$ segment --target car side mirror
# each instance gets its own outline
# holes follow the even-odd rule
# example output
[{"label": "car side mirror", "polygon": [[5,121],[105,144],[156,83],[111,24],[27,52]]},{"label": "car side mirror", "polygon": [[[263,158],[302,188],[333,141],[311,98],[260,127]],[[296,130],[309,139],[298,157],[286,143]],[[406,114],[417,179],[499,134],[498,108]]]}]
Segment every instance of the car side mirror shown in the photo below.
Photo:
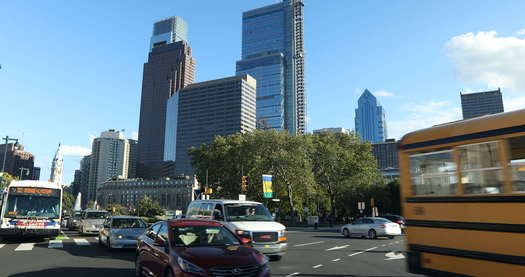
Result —
[{"label": "car side mirror", "polygon": [[243,244],[249,244],[251,243],[251,239],[245,237],[241,237],[240,239]]}]

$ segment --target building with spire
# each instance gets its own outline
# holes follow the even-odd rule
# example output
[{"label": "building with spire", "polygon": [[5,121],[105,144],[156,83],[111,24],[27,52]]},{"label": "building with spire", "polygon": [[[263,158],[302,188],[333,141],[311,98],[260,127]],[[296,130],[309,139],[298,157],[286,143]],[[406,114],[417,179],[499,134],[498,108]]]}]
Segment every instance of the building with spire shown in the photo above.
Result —
[{"label": "building with spire", "polygon": [[54,182],[59,184],[62,185],[63,167],[63,156],[61,150],[61,145],[59,142],[58,148],[53,159],[52,164],[50,178],[50,182]]},{"label": "building with spire", "polygon": [[379,104],[375,96],[366,88],[358,100],[358,107],[355,111],[355,129],[361,139],[361,140],[375,143],[384,142],[387,137],[387,129],[385,115],[383,108]]}]

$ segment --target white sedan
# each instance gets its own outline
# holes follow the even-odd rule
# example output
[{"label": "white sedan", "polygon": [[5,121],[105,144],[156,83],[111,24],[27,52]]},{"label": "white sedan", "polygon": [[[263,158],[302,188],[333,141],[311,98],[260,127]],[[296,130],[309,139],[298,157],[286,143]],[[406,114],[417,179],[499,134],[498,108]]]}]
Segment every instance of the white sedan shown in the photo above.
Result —
[{"label": "white sedan", "polygon": [[380,236],[387,237],[390,239],[397,235],[401,235],[401,230],[400,225],[389,220],[384,218],[376,217],[366,217],[355,220],[353,223],[345,225],[341,227],[341,231],[342,235],[348,238],[353,237],[365,237],[375,239]]}]

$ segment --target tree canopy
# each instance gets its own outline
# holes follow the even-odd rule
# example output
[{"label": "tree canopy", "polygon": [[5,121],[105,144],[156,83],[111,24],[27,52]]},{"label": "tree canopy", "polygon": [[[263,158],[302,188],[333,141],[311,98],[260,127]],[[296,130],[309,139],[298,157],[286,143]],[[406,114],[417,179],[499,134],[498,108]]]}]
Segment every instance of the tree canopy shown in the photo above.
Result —
[{"label": "tree canopy", "polygon": [[158,202],[154,201],[150,198],[148,196],[144,196],[139,200],[138,207],[138,214],[141,216],[150,217],[150,218],[158,216],[163,214],[164,213],[164,209],[162,208]]},{"label": "tree canopy", "polygon": [[[384,187],[386,183],[377,168],[377,164],[371,152],[370,144],[362,141],[354,134],[341,134],[325,133],[294,136],[285,131],[264,131],[258,130],[247,134],[238,133],[227,137],[217,136],[212,143],[190,149],[189,154],[199,182],[203,185],[213,189],[213,198],[237,199],[239,194],[247,194],[247,199],[266,203],[272,211],[278,209],[287,214],[301,216],[309,214],[322,215],[331,215],[335,217],[348,216],[353,208],[347,207],[350,200],[365,201],[373,187]],[[272,175],[274,197],[281,201],[275,202],[263,198],[262,187],[262,178],[264,174]],[[248,177],[247,191],[242,190],[241,181],[243,175]]]}]

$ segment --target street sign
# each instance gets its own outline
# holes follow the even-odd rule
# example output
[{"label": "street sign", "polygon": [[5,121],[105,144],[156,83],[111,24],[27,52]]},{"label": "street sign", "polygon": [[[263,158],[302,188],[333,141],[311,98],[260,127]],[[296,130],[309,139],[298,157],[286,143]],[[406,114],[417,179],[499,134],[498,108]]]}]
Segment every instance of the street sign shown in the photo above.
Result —
[{"label": "street sign", "polygon": [[239,200],[242,201],[246,201],[246,195],[242,194],[239,194]]},{"label": "street sign", "polygon": [[271,198],[273,197],[272,182],[272,175],[262,175],[263,189],[263,197],[266,198]]}]

